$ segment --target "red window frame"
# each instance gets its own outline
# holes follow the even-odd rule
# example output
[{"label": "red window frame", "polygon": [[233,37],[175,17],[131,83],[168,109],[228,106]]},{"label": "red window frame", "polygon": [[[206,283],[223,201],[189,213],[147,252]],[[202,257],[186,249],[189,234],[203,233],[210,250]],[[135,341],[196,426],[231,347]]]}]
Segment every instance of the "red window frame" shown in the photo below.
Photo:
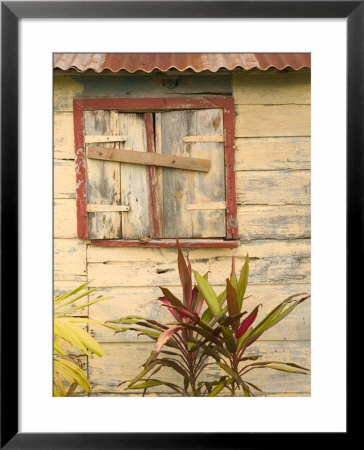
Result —
[{"label": "red window frame", "polygon": [[[225,240],[207,239],[198,239],[180,240],[181,245],[185,247],[225,247],[232,248],[238,246],[237,207],[236,200],[234,144],[234,102],[232,96],[222,97],[172,98],[86,98],[73,99],[75,148],[76,162],[76,193],[77,215],[77,234],[80,239],[88,239],[87,193],[86,160],[84,141],[84,110],[118,110],[122,112],[142,112],[146,113],[160,111],[192,109],[207,109],[218,108],[223,110],[226,193],[226,235]],[[171,241],[162,239],[144,243],[128,240],[92,240],[91,244],[97,246],[119,246],[170,247],[176,246]],[[145,120],[147,131],[150,126],[149,114],[145,114]],[[150,176],[150,192],[152,193],[153,176]],[[148,152],[150,146],[148,142]]]}]

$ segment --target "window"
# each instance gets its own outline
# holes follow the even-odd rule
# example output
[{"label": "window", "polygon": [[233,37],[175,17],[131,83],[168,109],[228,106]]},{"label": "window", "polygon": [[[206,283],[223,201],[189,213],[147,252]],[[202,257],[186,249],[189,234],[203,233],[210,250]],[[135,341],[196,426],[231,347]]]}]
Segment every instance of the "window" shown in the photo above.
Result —
[{"label": "window", "polygon": [[122,245],[173,246],[176,237],[187,240],[190,246],[236,246],[237,232],[234,160],[234,105],[231,97],[215,98],[109,99],[74,99],[74,110],[76,164],[77,222],[79,239],[91,239],[93,245]]}]

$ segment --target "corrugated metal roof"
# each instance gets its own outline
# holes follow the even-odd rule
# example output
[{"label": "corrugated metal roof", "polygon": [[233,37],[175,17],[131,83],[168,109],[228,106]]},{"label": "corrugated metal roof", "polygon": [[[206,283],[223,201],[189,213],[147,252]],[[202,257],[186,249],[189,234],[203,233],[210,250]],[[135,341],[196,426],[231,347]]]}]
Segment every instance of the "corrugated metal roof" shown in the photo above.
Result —
[{"label": "corrugated metal roof", "polygon": [[272,67],[281,70],[288,67],[294,70],[311,67],[311,53],[54,53],[54,68],[65,70],[73,69],[82,72],[92,70],[99,73],[107,69],[113,72],[125,70],[131,73],[140,70],[149,73],[155,70],[164,72],[170,69],[176,69],[180,71],[191,69],[196,72],[207,70],[215,73],[220,69],[224,68],[228,70],[239,68],[246,70],[254,69],[265,70]]}]

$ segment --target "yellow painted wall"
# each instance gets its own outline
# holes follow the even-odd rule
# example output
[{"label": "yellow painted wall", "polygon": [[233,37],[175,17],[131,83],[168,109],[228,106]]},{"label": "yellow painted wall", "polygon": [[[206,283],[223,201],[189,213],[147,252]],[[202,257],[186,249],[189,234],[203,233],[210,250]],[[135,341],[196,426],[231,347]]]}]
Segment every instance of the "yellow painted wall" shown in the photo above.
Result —
[{"label": "yellow painted wall", "polygon": [[[250,283],[246,294],[252,295],[246,302],[247,307],[262,303],[261,316],[291,294],[310,290],[310,72],[236,72],[231,75],[206,76],[204,80],[180,76],[181,82],[176,86],[177,92],[164,86],[161,78],[149,76],[150,87],[149,96],[202,95],[206,85],[224,95],[234,95],[236,116],[236,177],[240,246],[236,249],[194,249],[189,252],[192,267],[202,272],[211,271],[209,278],[218,290],[223,288],[223,282],[230,272],[231,256],[235,254],[239,269],[246,253],[250,256]],[[142,306],[159,295],[158,285],[168,286],[176,295],[180,295],[175,249],[111,248],[91,247],[88,243],[78,239],[76,229],[75,176],[73,135],[72,97],[77,96],[138,96],[139,91],[130,89],[134,81],[129,77],[103,77],[82,83],[82,77],[56,76],[55,77],[54,148],[54,268],[55,290],[60,293],[87,280],[110,300],[89,307],[89,316],[103,321],[131,314],[149,315],[158,320],[166,317],[166,310],[157,307],[156,302]],[[109,353],[103,357],[90,359],[88,370],[94,395],[126,395],[119,383],[135,375],[154,345],[129,333],[114,334],[109,330],[96,326],[89,329]],[[310,367],[310,304],[307,300],[278,325],[265,334],[251,349],[251,353],[259,353],[266,359],[270,358],[295,362],[306,367]],[[251,380],[270,395],[310,395],[310,377],[266,370],[256,372]],[[165,389],[155,388],[156,395],[166,395]],[[112,78],[113,88],[107,89],[108,82]]]}]

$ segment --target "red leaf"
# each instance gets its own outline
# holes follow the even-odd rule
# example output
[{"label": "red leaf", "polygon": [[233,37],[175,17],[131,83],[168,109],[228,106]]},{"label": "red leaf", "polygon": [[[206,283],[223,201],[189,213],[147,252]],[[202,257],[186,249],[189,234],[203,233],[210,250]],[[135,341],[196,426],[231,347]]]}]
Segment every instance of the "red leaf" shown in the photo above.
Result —
[{"label": "red leaf", "polygon": [[196,302],[198,294],[198,289],[196,286],[192,289],[191,302],[191,308],[190,306],[189,311],[193,311],[195,307]]},{"label": "red leaf", "polygon": [[183,289],[183,302],[186,307],[188,307],[190,295],[190,293],[192,290],[192,282],[191,275],[188,268],[182,252],[179,243],[178,239],[176,239],[178,252],[178,266],[179,274],[181,282]]},{"label": "red leaf", "polygon": [[[231,284],[229,279],[226,279],[227,287],[226,285],[227,303],[229,315],[230,317],[238,315],[240,313],[237,302],[236,295],[236,291],[232,285]],[[238,327],[238,321],[236,321],[231,324],[232,328],[236,331]]]},{"label": "red leaf", "polygon": [[158,339],[157,342],[156,354],[158,355],[161,350],[163,347],[172,336],[184,327],[180,325],[176,325],[171,327],[161,334]]},{"label": "red leaf", "polygon": [[258,305],[252,312],[242,323],[236,332],[236,338],[239,338],[244,335],[244,334],[255,320],[257,316],[259,307],[261,305]]}]

